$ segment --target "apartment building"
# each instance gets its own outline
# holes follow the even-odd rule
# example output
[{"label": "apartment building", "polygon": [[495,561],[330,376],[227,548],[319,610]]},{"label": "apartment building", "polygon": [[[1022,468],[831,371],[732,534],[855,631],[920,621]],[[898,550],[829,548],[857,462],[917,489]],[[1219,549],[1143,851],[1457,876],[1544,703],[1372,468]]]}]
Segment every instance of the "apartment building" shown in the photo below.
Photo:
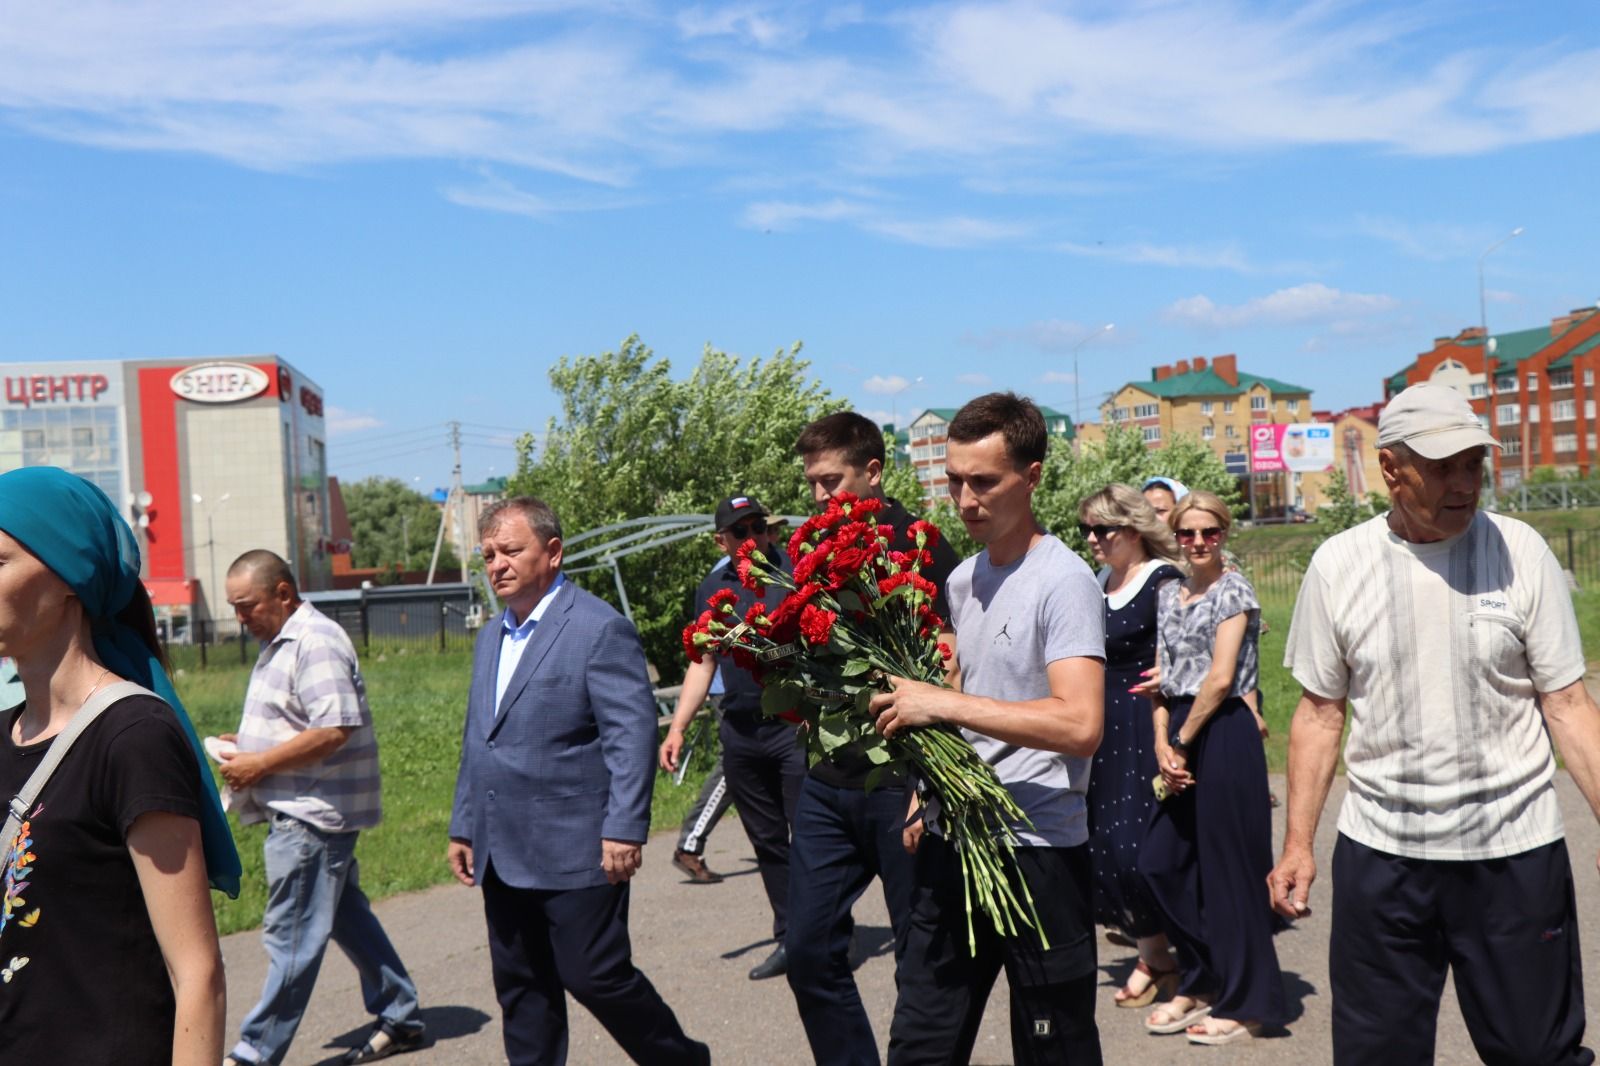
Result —
[{"label": "apartment building", "polygon": [[1212,358],[1198,357],[1152,368],[1151,380],[1126,383],[1100,408],[1105,421],[1138,427],[1150,449],[1161,449],[1178,434],[1186,434],[1209,444],[1231,471],[1242,475],[1248,471],[1249,428],[1256,423],[1300,423],[1311,420],[1311,390],[1275,379],[1239,371],[1235,354]]},{"label": "apartment building", "polygon": [[1588,306],[1553,319],[1549,325],[1494,335],[1485,346],[1482,328],[1467,328],[1453,337],[1436,337],[1433,347],[1385,382],[1385,396],[1390,397],[1412,384],[1431,381],[1450,385],[1465,393],[1487,429],[1502,443],[1494,460],[1498,486],[1505,489],[1523,482],[1536,467],[1553,467],[1558,473],[1593,476],[1600,458],[1597,446],[1596,371],[1600,369],[1600,311]]},{"label": "apartment building", "polygon": [[[923,504],[931,506],[949,499],[948,481],[945,475],[945,459],[949,423],[957,413],[957,408],[928,408],[909,423],[907,433],[911,463],[923,488]],[[1075,431],[1070,417],[1049,407],[1040,407],[1050,435],[1069,442],[1074,439]]]}]

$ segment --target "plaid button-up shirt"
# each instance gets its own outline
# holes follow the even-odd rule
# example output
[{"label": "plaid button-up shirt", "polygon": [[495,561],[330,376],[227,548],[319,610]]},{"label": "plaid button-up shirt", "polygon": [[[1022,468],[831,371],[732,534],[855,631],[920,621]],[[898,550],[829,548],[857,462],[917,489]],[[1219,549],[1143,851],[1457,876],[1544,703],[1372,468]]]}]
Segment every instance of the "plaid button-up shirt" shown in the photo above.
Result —
[{"label": "plaid button-up shirt", "polygon": [[347,832],[375,826],[380,820],[380,781],[377,746],[364,685],[353,646],[344,629],[306,602],[290,616],[277,636],[263,647],[251,675],[237,740],[240,751],[262,752],[313,728],[352,727],[345,743],[324,760],[265,777],[233,800],[243,825],[266,820],[268,809],[292,816],[327,832]]}]

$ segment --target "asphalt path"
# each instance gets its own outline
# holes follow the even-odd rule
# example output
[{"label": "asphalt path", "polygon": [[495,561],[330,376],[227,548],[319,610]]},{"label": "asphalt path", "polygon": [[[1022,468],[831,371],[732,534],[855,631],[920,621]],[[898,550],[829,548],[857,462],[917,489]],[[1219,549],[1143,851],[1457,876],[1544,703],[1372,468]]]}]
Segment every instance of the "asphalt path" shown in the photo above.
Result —
[{"label": "asphalt path", "polygon": [[[728,818],[709,841],[708,863],[728,878],[717,886],[686,883],[670,863],[675,833],[654,835],[633,886],[630,921],[635,961],[676,1011],[687,1032],[711,1045],[715,1063],[765,1066],[812,1061],[791,993],[782,979],[752,983],[745,973],[770,951],[770,917],[748,843],[736,820]],[[1328,895],[1326,879],[1344,778],[1338,778],[1320,828],[1316,853],[1323,878],[1313,887],[1312,914],[1276,938],[1292,1018],[1283,1031],[1245,1044],[1216,1049],[1188,1045],[1181,1036],[1151,1037],[1141,1027],[1145,1011],[1114,1009],[1112,995],[1135,962],[1132,951],[1099,941],[1103,994],[1097,1014],[1107,1064],[1169,1063],[1193,1058],[1261,1063],[1316,1063],[1330,1060],[1330,1003],[1327,971]],[[487,1064],[504,1062],[479,893],[452,885],[385,900],[375,908],[418,984],[433,1044],[395,1063]],[[359,1044],[368,1029],[355,972],[339,953],[331,950],[288,1062],[294,1064],[336,1061],[343,1048]],[[1584,950],[1589,1017],[1599,1017],[1600,876],[1594,863],[1600,850],[1600,828],[1564,771],[1557,779],[1575,871]],[[882,1047],[894,1001],[892,947],[883,899],[874,884],[857,907],[858,983]],[[226,937],[230,1046],[241,1017],[258,995],[266,963],[257,932]],[[572,1065],[625,1063],[615,1044],[584,1009],[569,1001]],[[1006,990],[1003,975],[989,1003],[973,1062],[1010,1063]],[[1477,1063],[1448,983],[1439,1019],[1437,1063]],[[1282,842],[1282,808],[1274,814],[1276,840]],[[1285,783],[1275,776],[1272,787],[1282,797]],[[443,864],[444,841],[434,845]]]}]

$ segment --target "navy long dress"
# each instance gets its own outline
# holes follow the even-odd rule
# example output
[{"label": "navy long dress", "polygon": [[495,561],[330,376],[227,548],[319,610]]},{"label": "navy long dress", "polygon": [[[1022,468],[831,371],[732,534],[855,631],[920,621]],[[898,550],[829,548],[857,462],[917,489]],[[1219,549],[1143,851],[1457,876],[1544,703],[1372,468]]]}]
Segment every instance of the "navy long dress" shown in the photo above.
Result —
[{"label": "navy long dress", "polygon": [[1137,867],[1139,851],[1156,807],[1151,783],[1158,773],[1153,743],[1152,707],[1148,698],[1127,691],[1144,680],[1143,673],[1154,665],[1157,652],[1157,589],[1163,582],[1182,578],[1177,567],[1164,563],[1147,568],[1142,585],[1128,602],[1116,609],[1106,602],[1105,724],[1102,742],[1093,759],[1088,794],[1095,920],[1137,938],[1164,932],[1159,909]]},{"label": "navy long dress", "polygon": [[1210,663],[1218,624],[1236,614],[1247,613],[1247,629],[1230,694],[1192,740],[1188,766],[1196,779],[1193,787],[1159,805],[1140,853],[1140,868],[1161,910],[1164,926],[1178,956],[1181,996],[1213,997],[1213,1017],[1276,1026],[1287,1018],[1282,977],[1273,942],[1276,921],[1263,886],[1272,865],[1272,827],[1264,746],[1244,696],[1258,683],[1259,605],[1245,577],[1230,571],[1194,603],[1182,605],[1178,585],[1168,585],[1158,596],[1158,651],[1173,733],[1185,722]]}]

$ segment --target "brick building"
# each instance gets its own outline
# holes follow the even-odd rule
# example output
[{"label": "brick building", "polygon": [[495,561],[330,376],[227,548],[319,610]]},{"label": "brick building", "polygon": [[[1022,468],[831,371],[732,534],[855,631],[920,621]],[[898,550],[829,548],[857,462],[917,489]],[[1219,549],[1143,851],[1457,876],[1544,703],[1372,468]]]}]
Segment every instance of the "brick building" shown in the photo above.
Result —
[{"label": "brick building", "polygon": [[[948,481],[945,475],[945,461],[948,425],[958,412],[956,408],[931,408],[925,410],[909,423],[907,434],[911,463],[923,488],[924,506],[931,506],[949,499]],[[1050,435],[1069,442],[1074,439],[1075,431],[1070,417],[1051,408],[1040,406]]]},{"label": "brick building", "polygon": [[1486,353],[1482,328],[1475,327],[1435,340],[1433,347],[1385,382],[1385,396],[1390,397],[1412,384],[1430,380],[1450,385],[1465,393],[1484,425],[1503,445],[1495,460],[1500,488],[1518,485],[1537,467],[1551,467],[1564,474],[1594,475],[1597,461],[1596,372],[1600,367],[1600,312],[1590,306],[1553,319],[1549,326],[1494,335]]}]

